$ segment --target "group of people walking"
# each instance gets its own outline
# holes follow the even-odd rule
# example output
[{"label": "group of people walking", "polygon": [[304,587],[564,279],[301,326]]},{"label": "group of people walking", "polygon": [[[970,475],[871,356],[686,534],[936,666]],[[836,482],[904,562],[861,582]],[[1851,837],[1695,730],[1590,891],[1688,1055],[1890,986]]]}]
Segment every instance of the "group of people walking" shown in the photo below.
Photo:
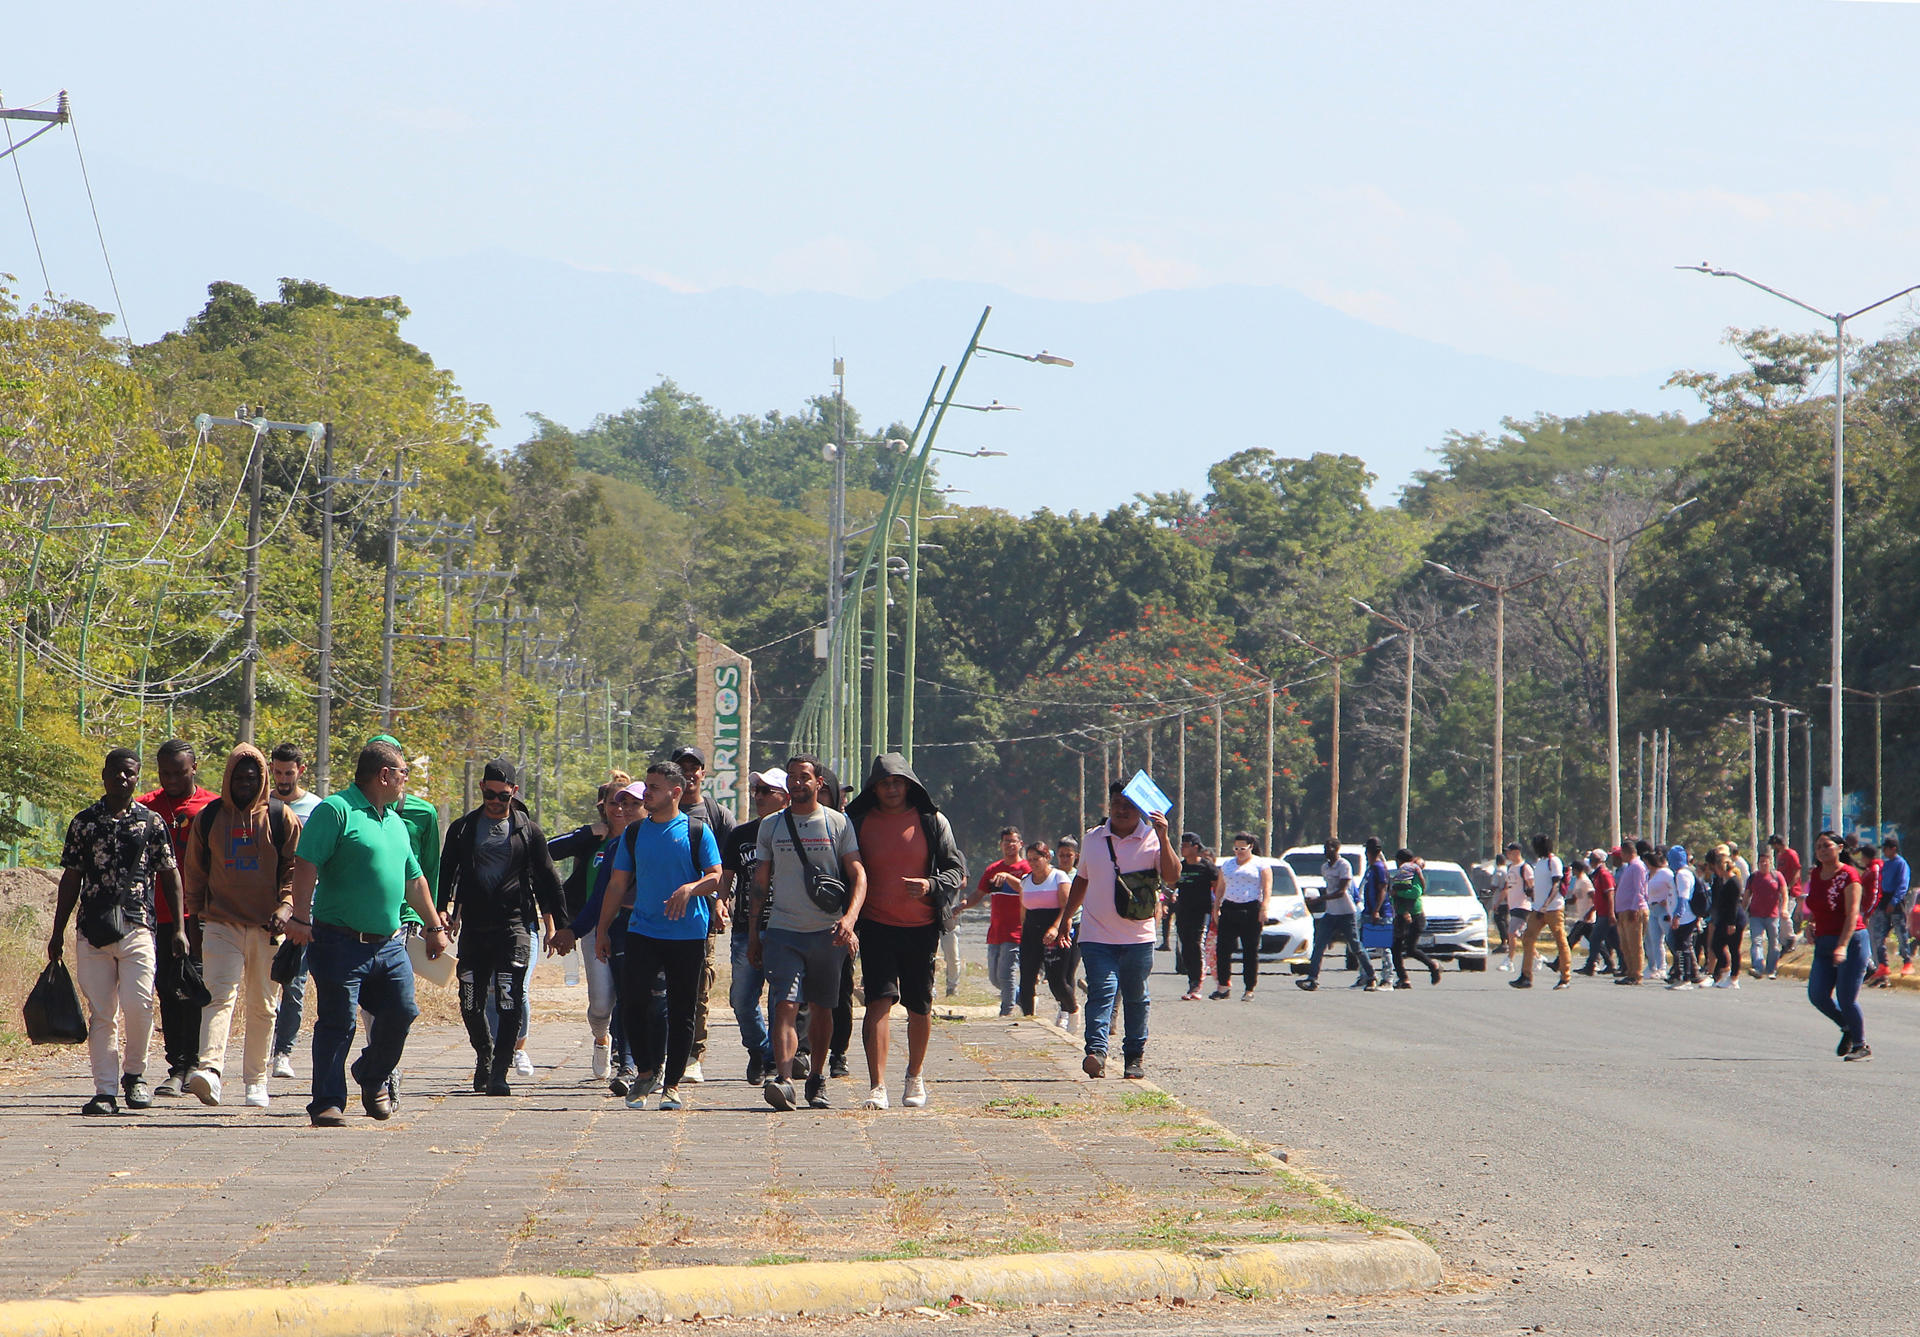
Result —
[{"label": "group of people walking", "polygon": [[[160,787],[139,795],[140,758],[122,747],[105,755],[101,797],[69,823],[48,959],[61,961],[73,925],[78,983],[90,1011],[91,1116],[187,1095],[218,1106],[236,1010],[242,1019],[244,1103],[267,1107],[270,1078],[293,1078],[293,1044],[312,996],[311,1123],[340,1126],[353,1084],[368,1117],[391,1117],[408,1033],[418,1013],[414,975],[454,951],[461,1017],[474,1052],[473,1092],[508,1097],[514,1075],[530,1075],[528,981],[539,956],[581,953],[595,1076],[633,1108],[681,1109],[704,1080],[718,939],[729,937],[729,992],[750,1081],[775,1110],[828,1107],[828,1078],[848,1076],[857,966],[869,1110],[890,1108],[891,1011],[906,1013],[905,1107],[929,1103],[925,1068],[939,959],[956,989],[955,925],[965,909],[988,901],[987,967],[1004,1015],[1034,1016],[1044,978],[1061,1030],[1080,1029],[1087,1075],[1104,1077],[1116,1042],[1125,1077],[1143,1076],[1155,945],[1174,949],[1187,1000],[1230,998],[1235,958],[1252,999],[1274,880],[1255,836],[1239,833],[1224,861],[1112,786],[1103,823],[1050,845],[1003,828],[998,857],[972,883],[949,821],[901,755],[880,755],[857,793],[810,754],[748,776],[753,818],[743,823],[705,791],[705,757],[692,746],[600,787],[596,821],[549,839],[521,801],[512,761],[485,764],[478,806],[440,833],[438,811],[406,789],[410,766],[396,739],[377,734],[357,754],[353,784],[323,798],[304,789],[305,761],[297,745],[231,750],[217,792],[201,787],[192,744],[171,739],[157,753]],[[1751,865],[1724,844],[1699,857],[1645,842],[1561,858],[1545,835],[1507,847],[1489,906],[1516,989],[1532,988],[1543,937],[1558,990],[1578,975],[1611,975],[1619,985],[1738,988],[1742,970],[1771,977],[1797,932],[1813,940],[1809,997],[1840,1028],[1843,1059],[1869,1058],[1858,992],[1891,976],[1888,937],[1911,974],[1910,871],[1893,838],[1877,851],[1824,832],[1810,869],[1776,836]],[[1345,946],[1362,990],[1410,987],[1410,962],[1440,983],[1440,964],[1423,950],[1425,873],[1419,856],[1369,840],[1359,867],[1329,841],[1302,991],[1318,990],[1328,949]],[[1376,972],[1364,942],[1390,924],[1390,970]],[[150,1087],[146,1060],[157,1021],[167,1074]]]}]

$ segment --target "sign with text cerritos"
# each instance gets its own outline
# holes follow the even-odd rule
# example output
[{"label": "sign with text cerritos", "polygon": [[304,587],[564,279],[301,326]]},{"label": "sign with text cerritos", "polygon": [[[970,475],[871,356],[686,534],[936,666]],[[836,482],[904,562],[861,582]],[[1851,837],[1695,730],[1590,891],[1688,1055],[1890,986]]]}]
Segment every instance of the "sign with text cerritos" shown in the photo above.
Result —
[{"label": "sign with text cerritos", "polygon": [[745,778],[750,758],[752,661],[703,632],[697,635],[696,742],[708,758],[706,790],[721,806],[730,808],[742,820],[749,818]]}]

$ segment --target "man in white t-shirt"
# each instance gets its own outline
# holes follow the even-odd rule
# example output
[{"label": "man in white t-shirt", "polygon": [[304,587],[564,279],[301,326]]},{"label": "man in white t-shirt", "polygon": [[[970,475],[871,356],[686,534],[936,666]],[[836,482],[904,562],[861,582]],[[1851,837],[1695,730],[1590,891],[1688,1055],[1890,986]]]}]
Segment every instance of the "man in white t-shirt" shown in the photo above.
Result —
[{"label": "man in white t-shirt", "polygon": [[[292,1054],[302,1025],[307,972],[305,948],[295,944],[295,965],[290,977],[281,985],[274,1034],[273,1076],[290,1078],[295,1075]],[[268,760],[273,794],[304,823],[321,803],[322,796],[303,788],[307,765],[301,747],[291,742],[281,742],[274,747]]]},{"label": "man in white t-shirt", "polygon": [[1542,833],[1533,838],[1534,861],[1530,869],[1531,899],[1522,941],[1524,953],[1521,974],[1510,985],[1515,988],[1530,988],[1537,954],[1538,939],[1543,930],[1551,932],[1557,951],[1559,979],[1554,988],[1560,990],[1569,988],[1572,962],[1564,924],[1565,900],[1564,865],[1553,852],[1552,841]]},{"label": "man in white t-shirt", "polygon": [[1358,951],[1357,914],[1352,867],[1341,853],[1337,842],[1327,841],[1323,848],[1324,908],[1314,924],[1314,943],[1306,977],[1295,981],[1298,988],[1310,992],[1317,989],[1322,960],[1328,947],[1336,941],[1343,941],[1356,950],[1359,972],[1352,987],[1373,991],[1376,985],[1371,961],[1365,951]]},{"label": "man in white t-shirt", "polygon": [[1645,978],[1662,978],[1668,973],[1667,950],[1675,893],[1675,876],[1671,869],[1661,865],[1662,856],[1656,850],[1645,859],[1650,868],[1646,889],[1648,904],[1646,934],[1646,964]]}]

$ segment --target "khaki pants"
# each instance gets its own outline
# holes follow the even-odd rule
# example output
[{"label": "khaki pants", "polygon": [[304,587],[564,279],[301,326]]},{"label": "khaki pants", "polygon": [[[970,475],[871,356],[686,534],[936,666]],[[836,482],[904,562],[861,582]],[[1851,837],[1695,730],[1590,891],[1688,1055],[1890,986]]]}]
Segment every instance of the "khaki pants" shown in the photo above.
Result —
[{"label": "khaki pants", "polygon": [[1622,961],[1619,977],[1636,983],[1642,978],[1645,964],[1645,935],[1648,918],[1648,910],[1616,911],[1616,927]]},{"label": "khaki pants", "polygon": [[695,1007],[695,1028],[689,1063],[703,1063],[708,1039],[709,998],[717,980],[715,960],[715,947],[716,935],[710,933],[705,942],[704,962],[699,979]]},{"label": "khaki pants", "polygon": [[1530,979],[1534,972],[1538,939],[1543,929],[1550,929],[1558,954],[1560,980],[1570,979],[1572,960],[1564,923],[1564,909],[1542,912],[1530,912],[1522,937],[1522,945],[1525,953],[1522,968],[1522,976]]},{"label": "khaki pants", "polygon": [[[90,1066],[96,1093],[118,1096],[121,1074],[143,1076],[155,1025],[154,989],[156,954],[154,934],[146,928],[134,925],[121,940],[104,948],[95,948],[81,935],[76,935],[75,973],[77,985],[88,1005]],[[124,1034],[124,1053],[117,1041],[116,1020]]]},{"label": "khaki pants", "polygon": [[269,978],[276,948],[265,928],[209,922],[203,924],[202,970],[212,1002],[202,1012],[198,1067],[223,1073],[237,996],[244,1010],[243,1080],[249,1086],[266,1083],[277,1017],[277,988]]}]

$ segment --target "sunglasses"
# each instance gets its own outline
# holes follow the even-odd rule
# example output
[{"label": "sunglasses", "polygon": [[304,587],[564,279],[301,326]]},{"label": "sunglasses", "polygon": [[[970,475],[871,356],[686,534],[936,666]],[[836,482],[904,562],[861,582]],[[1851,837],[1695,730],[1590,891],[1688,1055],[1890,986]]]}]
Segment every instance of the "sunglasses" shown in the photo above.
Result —
[{"label": "sunglasses", "polygon": [[512,789],[490,789],[482,788],[482,795],[484,800],[490,802],[504,802],[510,800],[512,796]]}]

